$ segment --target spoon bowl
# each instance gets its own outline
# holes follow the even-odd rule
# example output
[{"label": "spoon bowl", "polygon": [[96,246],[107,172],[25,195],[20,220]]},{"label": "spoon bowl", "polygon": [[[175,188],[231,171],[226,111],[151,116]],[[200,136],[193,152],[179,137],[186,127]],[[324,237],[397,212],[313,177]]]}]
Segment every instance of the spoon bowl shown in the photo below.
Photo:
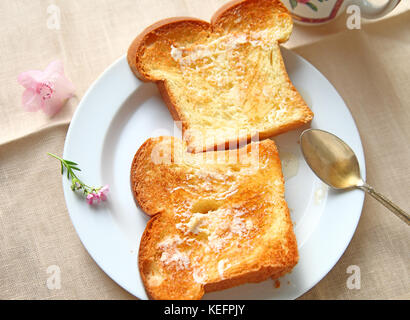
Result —
[{"label": "spoon bowl", "polygon": [[384,196],[377,192],[363,180],[360,174],[360,167],[356,156],[352,149],[342,140],[333,134],[319,129],[308,129],[303,132],[300,138],[302,153],[307,163],[314,173],[326,184],[335,189],[344,189],[359,188],[371,195],[376,199],[383,204],[410,226],[410,215],[400,208]]},{"label": "spoon bowl", "polygon": [[331,187],[337,189],[343,189],[355,187],[362,181],[360,174],[360,167],[356,156],[352,149],[343,141],[336,136],[323,130],[313,129],[308,129],[303,132],[301,136],[301,141],[302,153],[311,169],[321,180]]}]

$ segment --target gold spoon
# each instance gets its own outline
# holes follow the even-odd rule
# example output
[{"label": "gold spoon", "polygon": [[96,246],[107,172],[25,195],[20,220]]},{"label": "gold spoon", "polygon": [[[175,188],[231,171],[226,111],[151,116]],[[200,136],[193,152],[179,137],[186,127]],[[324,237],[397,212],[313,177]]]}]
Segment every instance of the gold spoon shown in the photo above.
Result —
[{"label": "gold spoon", "polygon": [[324,182],[331,187],[337,189],[342,189],[357,188],[365,191],[388,208],[410,226],[410,215],[404,211],[391,201],[384,196],[377,192],[362,179],[360,175],[360,170],[358,161],[352,149],[343,141],[336,136],[328,132],[317,129],[307,129],[300,136],[302,152],[307,163],[316,175]]}]

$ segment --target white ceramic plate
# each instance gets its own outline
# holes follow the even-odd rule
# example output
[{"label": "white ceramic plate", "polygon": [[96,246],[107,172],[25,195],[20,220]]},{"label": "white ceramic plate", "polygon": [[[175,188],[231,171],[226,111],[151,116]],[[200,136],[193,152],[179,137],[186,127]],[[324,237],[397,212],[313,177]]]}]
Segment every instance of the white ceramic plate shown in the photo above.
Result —
[{"label": "white ceramic plate", "polygon": [[[135,203],[130,188],[130,166],[135,153],[143,142],[150,137],[162,135],[181,135],[174,127],[173,121],[154,84],[140,82],[131,72],[124,56],[107,69],[91,87],[82,100],[73,118],[67,134],[63,158],[80,163],[81,177],[88,184],[96,185],[109,184],[111,189],[107,201],[95,206],[88,205],[81,196],[71,191],[69,181],[63,176],[64,194],[72,222],[82,242],[97,264],[117,283],[132,294],[141,299],[147,298],[137,267],[139,241],[148,219]],[[286,181],[286,197],[295,226],[295,231],[299,247],[300,259],[292,273],[282,278],[280,288],[275,288],[272,279],[256,284],[247,284],[226,290],[206,294],[203,299],[294,299],[309,290],[329,272],[344,252],[352,237],[360,217],[364,196],[361,191],[337,192],[328,189],[311,171],[303,160],[298,142],[302,129],[289,132],[275,138],[284,161],[286,174],[290,174]],[[359,134],[348,108],[328,80],[309,63],[291,51],[282,49],[285,63],[291,79],[315,114],[311,127],[318,128],[332,132],[347,142],[356,153],[365,179],[365,162]]]}]

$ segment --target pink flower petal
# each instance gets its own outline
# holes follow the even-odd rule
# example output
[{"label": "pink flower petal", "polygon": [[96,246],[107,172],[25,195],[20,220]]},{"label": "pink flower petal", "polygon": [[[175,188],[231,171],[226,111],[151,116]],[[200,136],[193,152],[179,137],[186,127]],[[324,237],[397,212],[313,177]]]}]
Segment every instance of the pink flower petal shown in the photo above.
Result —
[{"label": "pink flower petal", "polygon": [[47,79],[48,78],[54,74],[56,73],[59,74],[64,74],[64,70],[63,63],[60,61],[62,60],[56,60],[49,63],[49,64],[44,71],[44,75]]},{"label": "pink flower petal", "polygon": [[100,200],[105,201],[106,201],[107,198],[105,194],[103,193],[99,193],[98,195]]},{"label": "pink flower petal", "polygon": [[35,89],[40,81],[41,81],[43,72],[38,70],[33,70],[31,71],[23,72],[19,74],[18,79],[17,79],[20,84],[26,88],[28,88]]},{"label": "pink flower petal", "polygon": [[93,203],[94,198],[94,194],[92,193],[91,193],[87,195],[87,200],[88,204],[92,205]]},{"label": "pink flower petal", "polygon": [[103,186],[100,190],[102,193],[107,194],[109,191],[109,185],[104,185],[106,186]]},{"label": "pink flower petal", "polygon": [[98,193],[99,197],[102,201],[106,201],[107,200],[107,196],[106,196],[109,191],[109,187],[110,186],[106,185],[104,186],[100,189]]},{"label": "pink flower petal", "polygon": [[58,112],[59,112],[62,107],[68,98],[72,97],[73,93],[73,87],[69,85],[69,82],[67,83],[65,78],[60,75],[59,74],[56,78],[52,88],[52,92],[49,94],[46,89],[44,92],[45,94],[41,97],[44,101],[43,107],[43,111],[48,115],[52,116]]},{"label": "pink flower petal", "polygon": [[35,90],[30,89],[26,89],[23,93],[22,98],[22,103],[23,107],[26,111],[33,112],[40,110],[42,107],[42,101],[41,96],[38,95]]}]

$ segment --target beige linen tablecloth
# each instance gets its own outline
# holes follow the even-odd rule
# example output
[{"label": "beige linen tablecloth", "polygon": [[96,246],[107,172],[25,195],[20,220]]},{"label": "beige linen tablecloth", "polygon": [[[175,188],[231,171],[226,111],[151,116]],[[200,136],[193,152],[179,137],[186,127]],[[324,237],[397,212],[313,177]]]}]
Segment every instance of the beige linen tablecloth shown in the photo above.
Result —
[{"label": "beige linen tablecloth", "polygon": [[[160,19],[173,16],[193,16],[208,20],[214,11],[227,1],[178,0],[104,0],[38,1],[28,0],[0,2],[0,105],[1,109],[0,126],[0,299],[134,299],[101,270],[84,249],[71,223],[64,200],[58,163],[45,152],[62,153],[67,128],[74,111],[85,91],[107,66],[125,53],[130,42],[143,28]],[[410,10],[408,2],[402,1],[392,14],[376,22],[363,21],[361,30],[347,30],[345,14],[330,24],[318,27],[295,27],[292,37],[286,45],[315,65],[332,83],[347,103],[359,128],[365,151],[368,182],[409,212],[410,208]],[[366,197],[362,216],[353,239],[341,259],[322,281],[300,298],[304,299],[410,299],[410,228],[374,200]],[[76,86],[76,95],[57,116],[50,118],[41,113],[25,113],[21,107],[21,94],[24,90],[16,82],[17,75],[22,71],[45,68],[48,63],[57,57],[64,62],[66,74]],[[348,266],[359,266],[361,276],[360,289],[348,289]],[[61,269],[61,288],[48,289],[47,282],[50,276],[50,265]],[[60,12],[61,24],[58,30],[48,28],[48,20],[56,6]]]}]

